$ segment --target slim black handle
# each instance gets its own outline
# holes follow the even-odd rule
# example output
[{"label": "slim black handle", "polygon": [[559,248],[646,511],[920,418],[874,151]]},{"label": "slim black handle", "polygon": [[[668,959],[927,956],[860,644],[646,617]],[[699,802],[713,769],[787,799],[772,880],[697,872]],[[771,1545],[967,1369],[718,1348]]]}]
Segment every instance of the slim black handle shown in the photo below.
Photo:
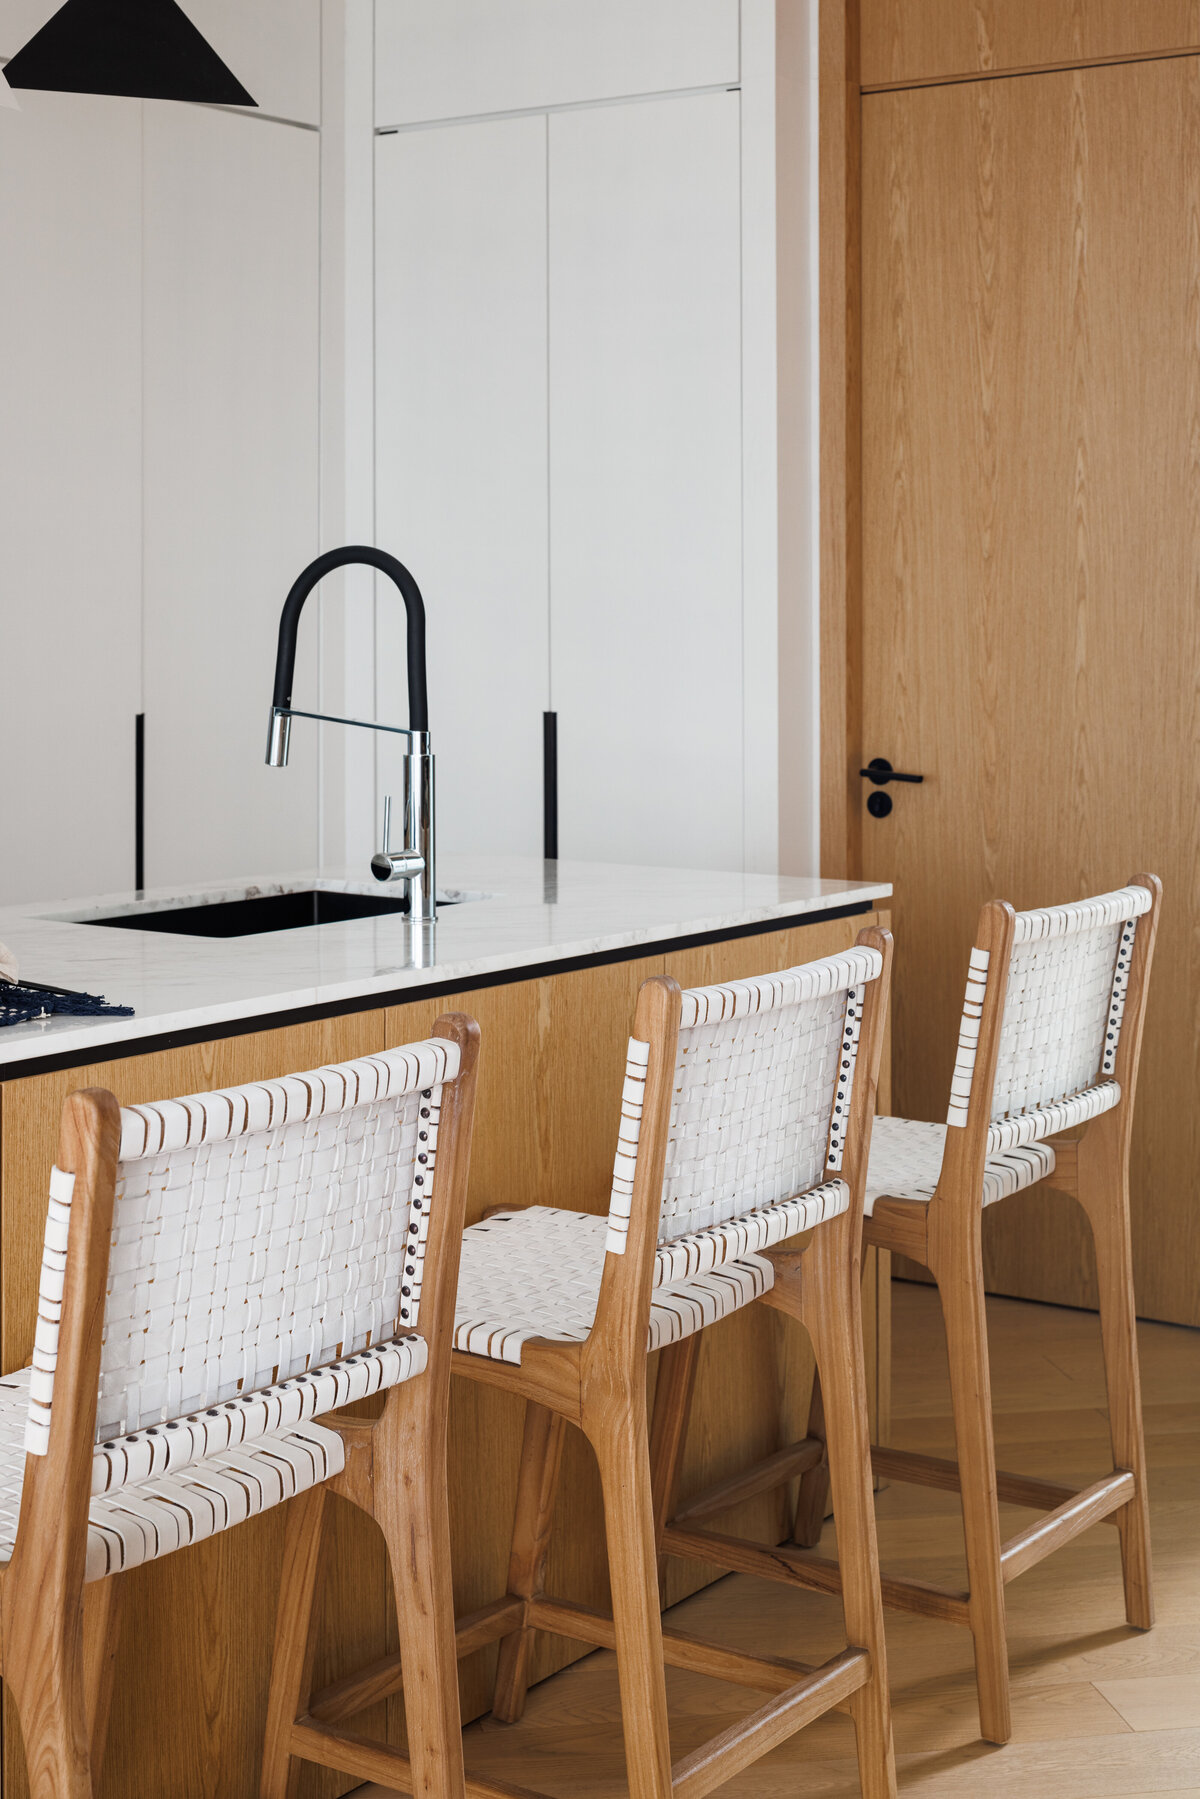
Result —
[{"label": "slim black handle", "polygon": [[886,758],[873,758],[866,768],[859,769],[860,776],[869,779],[874,785],[883,785],[891,781],[920,784],[924,781],[924,775],[896,771]]}]

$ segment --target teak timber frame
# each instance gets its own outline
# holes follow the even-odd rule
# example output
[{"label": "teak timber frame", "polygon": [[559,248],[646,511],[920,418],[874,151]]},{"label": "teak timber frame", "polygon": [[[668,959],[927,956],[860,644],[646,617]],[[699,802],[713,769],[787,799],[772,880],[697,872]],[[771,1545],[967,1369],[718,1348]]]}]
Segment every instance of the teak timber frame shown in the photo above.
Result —
[{"label": "teak timber frame", "polygon": [[[864,1244],[904,1254],[928,1267],[937,1285],[946,1329],[957,1461],[876,1446],[870,1452],[877,1476],[961,1493],[968,1585],[962,1592],[886,1572],[881,1582],[884,1605],[968,1627],[973,1634],[982,1736],[999,1744],[1011,1737],[1004,1585],[1102,1519],[1119,1530],[1127,1621],[1143,1631],[1153,1625],[1148,1506],[1129,1225],[1129,1151],[1149,977],[1161,903],[1161,882],[1142,873],[1128,883],[1151,891],[1154,905],[1138,922],[1114,1074],[1122,1092],[1119,1104],[1070,1135],[1052,1138],[1057,1166],[1044,1185],[1075,1196],[1091,1225],[1097,1257],[1101,1327],[1113,1465],[1111,1473],[1084,1489],[996,1471],[982,1253],[983,1177],[1015,917],[1008,903],[992,902],[983,909],[975,942],[991,956],[966,1126],[949,1130],[941,1175],[931,1201],[880,1197],[864,1226]],[[820,1451],[830,1399],[825,1365],[819,1359],[807,1438],[690,1502],[665,1530],[664,1545],[735,1571],[754,1572],[833,1593],[852,1578],[843,1551],[839,1562],[808,1553],[821,1537],[831,1472],[834,1476],[833,1509],[841,1537],[842,1515],[832,1458]],[[745,1494],[778,1486],[797,1474],[801,1476],[792,1547],[767,1551],[693,1526]],[[999,1502],[1043,1509],[1043,1517],[1005,1542],[1000,1536]],[[786,1281],[757,1303],[779,1303]]]},{"label": "teak timber frame", "polygon": [[[855,1194],[849,1212],[815,1229],[804,1312],[830,1392],[830,1458],[835,1490],[842,1494],[848,1649],[817,1669],[783,1658],[758,1658],[662,1626],[658,1569],[669,1474],[681,1446],[666,1426],[679,1417],[701,1332],[682,1359],[663,1352],[653,1441],[648,1428],[646,1394],[648,1326],[680,1011],[680,987],[671,977],[653,976],[640,989],[632,1031],[651,1049],[630,1223],[624,1255],[607,1254],[594,1324],[584,1344],[531,1340],[519,1366],[455,1351],[454,1372],[524,1397],[526,1414],[506,1595],[457,1621],[458,1655],[501,1641],[492,1714],[503,1723],[519,1720],[525,1705],[534,1635],[541,1630],[616,1651],[630,1799],[699,1799],[832,1707],[848,1709],[855,1722],[864,1799],[895,1799],[895,1775],[873,1509],[860,1307],[860,1240],[867,1153],[882,1051],[891,962],[891,934],[874,926],[859,933],[857,942],[881,950],[884,971],[867,989],[843,1171]],[[601,1478],[613,1615],[545,1595],[543,1581],[567,1423],[582,1430],[596,1454]],[[771,1695],[756,1711],[673,1766],[670,1759],[664,1666],[681,1667]],[[309,1710],[337,1745],[337,1766],[385,1785],[406,1785],[405,1764],[395,1751],[328,1728],[401,1686],[400,1659],[389,1656],[309,1700]],[[468,1799],[544,1799],[528,1790],[467,1777]],[[772,1258],[786,1266],[787,1249]]]},{"label": "teak timber frame", "polygon": [[[543,1629],[616,1649],[630,1799],[699,1799],[835,1705],[848,1708],[855,1723],[865,1799],[892,1799],[895,1778],[873,1512],[859,1295],[862,1202],[890,976],[891,937],[871,928],[857,938],[883,955],[883,973],[867,990],[843,1173],[854,1195],[848,1212],[816,1228],[799,1261],[812,1263],[802,1307],[829,1392],[831,1465],[843,1506],[844,1602],[849,1648],[819,1668],[735,1652],[661,1626],[659,1572],[670,1483],[683,1444],[678,1431],[695,1369],[700,1333],[663,1353],[652,1435],[646,1417],[647,1334],[680,1017],[680,988],[670,979],[647,980],[639,994],[633,1034],[651,1046],[628,1240],[624,1255],[607,1254],[594,1326],[584,1344],[536,1342],[526,1346],[520,1367],[456,1352],[456,1370],[525,1396],[526,1421],[507,1594],[483,1627],[503,1638],[493,1707],[496,1718],[515,1722],[524,1710],[533,1633]],[[545,1596],[543,1576],[566,1423],[580,1427],[596,1453],[602,1482],[613,1617]],[[771,1695],[758,1710],[671,1766],[664,1676],[666,1664],[700,1671]],[[782,1272],[796,1256],[785,1249],[771,1257]],[[479,1630],[474,1618],[459,1629]]]},{"label": "teak timber frame", "polygon": [[[440,1124],[437,1182],[426,1255],[420,1326],[430,1348],[425,1372],[389,1392],[378,1418],[348,1421],[326,1414],[320,1422],[343,1436],[345,1471],[293,1503],[278,1623],[262,1790],[270,1795],[294,1792],[293,1755],[338,1767],[336,1749],[307,1713],[288,1710],[292,1692],[302,1690],[312,1654],[308,1625],[326,1492],[338,1492],[374,1516],[387,1542],[396,1594],[399,1639],[408,1669],[406,1709],[411,1756],[404,1785],[434,1799],[462,1799],[463,1781],[450,1568],[446,1468],[446,1430],[455,1294],[467,1189],[479,1032],[474,1020],[457,1013],[439,1018],[432,1033],[460,1045],[460,1073],[446,1085]],[[84,1584],[103,1321],[120,1140],[120,1107],[110,1091],[90,1089],[70,1093],[63,1107],[57,1166],[74,1176],[61,1333],[48,1454],[27,1459],[13,1560],[0,1571],[0,1670],[16,1700],[24,1737],[31,1799],[94,1799],[94,1774],[103,1760],[123,1577]]]}]

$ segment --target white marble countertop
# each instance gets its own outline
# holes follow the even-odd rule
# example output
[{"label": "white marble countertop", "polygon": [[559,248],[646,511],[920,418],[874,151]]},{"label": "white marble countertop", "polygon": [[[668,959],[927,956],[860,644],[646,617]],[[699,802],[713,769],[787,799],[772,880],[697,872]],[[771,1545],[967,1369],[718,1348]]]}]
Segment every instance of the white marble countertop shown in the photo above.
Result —
[{"label": "white marble countertop", "polygon": [[440,891],[483,896],[440,907],[436,925],[420,928],[397,914],[231,938],[210,938],[87,924],[92,917],[319,888],[378,896],[382,889],[355,869],[244,879],[0,910],[0,938],[18,958],[19,978],[96,994],[135,1009],[134,1017],[52,1017],[0,1029],[0,1072],[20,1073],[20,1064],[49,1056],[93,1059],[99,1047],[211,1027],[215,1037],[237,1021],[363,1001],[397,991],[471,986],[498,974],[686,938],[877,901],[892,892],[888,884],[541,860],[487,854],[439,858]]}]

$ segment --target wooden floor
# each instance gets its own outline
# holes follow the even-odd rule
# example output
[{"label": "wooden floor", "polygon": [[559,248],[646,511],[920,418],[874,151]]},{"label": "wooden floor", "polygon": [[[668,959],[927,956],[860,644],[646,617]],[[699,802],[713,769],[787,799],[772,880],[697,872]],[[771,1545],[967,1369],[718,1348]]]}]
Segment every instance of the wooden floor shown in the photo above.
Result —
[{"label": "wooden floor", "polygon": [[[1102,1525],[1008,1588],[1015,1739],[1001,1750],[978,1741],[969,1635],[955,1628],[889,1612],[887,1625],[901,1791],[934,1799],[1136,1799],[1161,1794],[1200,1799],[1200,1332],[1149,1324],[1141,1332],[1159,1623],[1148,1635],[1124,1626],[1115,1531]],[[1105,1470],[1104,1395],[1096,1319],[1090,1314],[1000,1299],[989,1302],[998,1457],[1000,1466],[1082,1484]],[[599,1652],[533,1690],[523,1724],[510,1728],[483,1720],[466,1735],[468,1768],[570,1799],[614,1799],[625,1791],[614,1659]],[[675,1622],[750,1649],[817,1661],[842,1647],[838,1602],[731,1575],[674,1610]],[[940,1454],[953,1453],[944,1349],[933,1290],[897,1282],[894,1294],[894,1442]],[[828,1716],[721,1790],[740,1799],[858,1795],[851,1725],[837,1714]],[[878,1497],[883,1562],[915,1575],[963,1585],[961,1533],[954,1496],[894,1485]],[[697,1677],[669,1672],[673,1749],[678,1756],[750,1709],[754,1695]],[[1006,1535],[1032,1514],[1004,1507]],[[356,1799],[383,1799],[384,1788],[367,1787]]]}]

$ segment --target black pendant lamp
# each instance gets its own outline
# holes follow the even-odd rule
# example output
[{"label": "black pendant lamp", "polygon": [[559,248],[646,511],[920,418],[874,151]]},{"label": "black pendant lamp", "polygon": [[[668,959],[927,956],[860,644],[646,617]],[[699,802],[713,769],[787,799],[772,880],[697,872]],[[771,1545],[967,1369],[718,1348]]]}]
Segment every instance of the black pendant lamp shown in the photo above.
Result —
[{"label": "black pendant lamp", "polygon": [[11,88],[159,99],[253,107],[257,104],[174,0],[68,0],[3,68]]}]

